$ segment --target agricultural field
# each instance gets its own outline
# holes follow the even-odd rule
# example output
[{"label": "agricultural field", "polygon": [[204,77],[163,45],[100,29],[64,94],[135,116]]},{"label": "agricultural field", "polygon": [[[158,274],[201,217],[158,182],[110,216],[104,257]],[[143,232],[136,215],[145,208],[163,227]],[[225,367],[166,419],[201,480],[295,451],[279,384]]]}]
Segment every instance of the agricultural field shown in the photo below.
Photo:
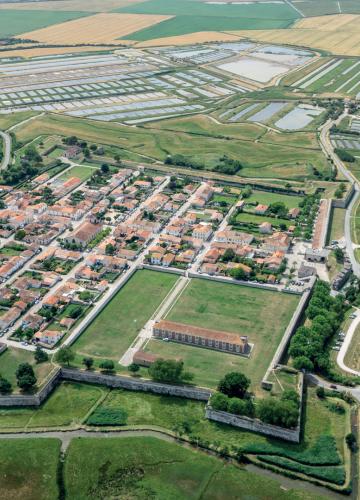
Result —
[{"label": "agricultural field", "polygon": [[0,439],[0,467],[1,489],[2,498],[17,500],[52,500],[58,497],[59,493],[57,481],[57,473],[61,442],[57,439],[42,438],[38,439]]},{"label": "agricultural field", "polygon": [[144,14],[169,15],[175,17],[154,28],[150,28],[138,31],[126,38],[131,40],[142,41],[206,31],[218,31],[242,29],[261,29],[284,28],[289,26],[299,15],[296,11],[284,3],[279,5],[253,4],[229,4],[207,3],[194,0],[185,0],[181,4],[175,0],[151,0],[120,9],[121,12]]},{"label": "agricultural field", "polygon": [[27,35],[22,35],[26,31],[41,29],[43,28],[83,17],[86,13],[82,12],[73,12],[41,10],[34,11],[30,10],[23,11],[11,10],[2,10],[0,17],[0,37],[4,38],[16,35],[20,35],[19,38],[23,39],[28,38]]},{"label": "agricultural field", "polygon": [[245,37],[250,39],[268,43],[285,44],[318,49],[327,53],[332,53],[336,55],[353,56],[360,56],[360,50],[359,15],[351,14],[332,15],[315,17],[310,17],[298,20],[291,29],[254,30],[230,31],[230,33],[240,37]]},{"label": "agricultural field", "polygon": [[65,45],[85,43],[96,44],[116,43],[118,39],[136,31],[161,22],[167,20],[170,16],[153,15],[105,13],[95,14],[95,15],[45,28],[21,34],[22,38],[35,40],[41,43]]},{"label": "agricultural field", "polygon": [[[63,0],[52,0],[48,1],[44,0],[33,2],[31,2],[31,11],[38,10],[65,11],[71,11],[102,12],[111,11],[115,9],[125,7],[143,0]],[[21,2],[6,2],[0,4],[0,9],[24,10],[28,10],[30,2],[26,1]]]},{"label": "agricultural field", "polygon": [[108,358],[118,361],[153,314],[174,285],[177,280],[177,276],[169,274],[145,270],[137,271],[137,272],[100,313],[74,344],[74,351],[83,356],[89,355],[96,358]]},{"label": "agricultural field", "polygon": [[[240,371],[246,374],[252,381],[252,389],[257,388],[281,339],[298,303],[298,297],[281,293],[230,284],[216,283],[200,279],[192,279],[190,284],[175,303],[166,316],[167,320],[208,328],[216,329],[249,337],[249,344],[255,344],[249,358],[173,343],[168,343],[153,339],[146,345],[146,350],[163,356],[178,357],[182,358],[187,369],[194,374],[194,382],[202,386],[214,388],[223,375],[230,371]],[[269,318],[271,318],[271,328],[269,328]]]},{"label": "agricultural field", "polygon": [[36,385],[40,386],[51,372],[54,366],[49,362],[38,364],[35,363],[33,352],[11,347],[10,347],[0,355],[0,374],[5,378],[11,382],[14,392],[18,392],[16,377],[16,371],[19,364],[24,363],[30,363],[33,367],[36,376],[38,381]]},{"label": "agricultural field", "polygon": [[291,4],[305,16],[308,17],[320,16],[333,14],[346,13],[360,13],[360,6],[357,0],[291,0]]},{"label": "agricultural field", "polygon": [[350,58],[342,59],[333,58],[326,62],[316,70],[313,71],[296,82],[293,83],[293,86],[307,92],[326,93],[337,93],[351,95],[357,95],[360,91],[360,59]]},{"label": "agricultural field", "polygon": [[185,498],[209,500],[222,497],[225,488],[229,498],[245,497],[260,498],[266,489],[268,495],[279,500],[288,499],[315,500],[315,496],[302,490],[284,490],[277,481],[232,465],[227,465],[220,460],[197,451],[183,448],[177,444],[166,442],[150,437],[132,437],[134,438],[84,439],[76,439],[71,442],[65,466],[65,487],[71,499],[75,495],[78,500],[109,497],[124,491],[135,498],[147,497],[180,499]]}]

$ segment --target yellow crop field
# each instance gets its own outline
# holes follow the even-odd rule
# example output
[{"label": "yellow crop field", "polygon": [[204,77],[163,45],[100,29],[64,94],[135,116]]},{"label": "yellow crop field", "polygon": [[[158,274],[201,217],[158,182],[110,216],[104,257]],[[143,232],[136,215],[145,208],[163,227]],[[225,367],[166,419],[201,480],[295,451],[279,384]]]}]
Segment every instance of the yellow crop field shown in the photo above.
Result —
[{"label": "yellow crop field", "polygon": [[28,2],[0,3],[0,9],[23,10],[41,10],[64,11],[75,11],[98,12],[105,12],[128,6],[142,1],[144,0],[52,0],[50,1]]},{"label": "yellow crop field", "polygon": [[260,30],[234,31],[229,33],[259,41],[274,43],[296,45],[309,47],[315,49],[325,50],[337,55],[360,56],[360,15],[352,15],[340,14],[300,19],[291,29]]},{"label": "yellow crop field", "polygon": [[[9,51],[0,52],[0,57],[19,57],[28,58],[54,55],[69,54],[73,54],[87,52],[98,52],[102,50],[112,49],[114,47],[104,46],[98,46],[94,47],[90,46],[72,47],[37,47],[26,49],[19,47]],[[123,43],[127,45],[127,42]],[[134,42],[131,42],[132,45]]]},{"label": "yellow crop field", "polygon": [[48,44],[66,45],[86,43],[99,44],[122,43],[119,38],[166,20],[173,16],[133,14],[107,13],[101,13],[94,15],[62,23],[37,30],[21,34],[16,38],[25,38]]},{"label": "yellow crop field", "polygon": [[164,46],[171,45],[185,45],[198,43],[213,42],[219,42],[239,40],[239,36],[233,34],[220,32],[195,32],[197,33],[186,34],[182,35],[149,40],[144,42],[140,42],[136,44],[136,47]]}]

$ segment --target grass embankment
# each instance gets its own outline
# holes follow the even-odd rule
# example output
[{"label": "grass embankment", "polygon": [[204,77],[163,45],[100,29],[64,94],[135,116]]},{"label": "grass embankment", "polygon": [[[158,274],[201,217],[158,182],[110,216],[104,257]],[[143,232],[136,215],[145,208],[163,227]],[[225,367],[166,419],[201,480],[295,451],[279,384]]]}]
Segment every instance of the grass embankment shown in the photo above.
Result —
[{"label": "grass embankment", "polygon": [[59,493],[57,482],[57,475],[58,463],[60,452],[60,440],[44,438],[34,439],[8,439],[0,440],[0,466],[1,498],[9,500],[53,500],[58,497]]},{"label": "grass embankment", "polygon": [[[310,133],[268,133],[256,143],[254,138],[248,138],[254,134],[254,125],[245,125],[242,136],[240,130],[237,137],[232,137],[231,130],[225,125],[212,124],[206,135],[171,130],[171,120],[162,121],[161,134],[158,128],[132,128],[113,123],[105,123],[97,122],[95,126],[93,121],[57,115],[46,115],[35,119],[30,123],[17,128],[17,138],[25,143],[40,135],[46,134],[75,135],[84,140],[122,148],[126,155],[134,154],[136,159],[142,154],[150,161],[158,160],[164,161],[168,154],[188,156],[190,150],[192,160],[205,165],[205,169],[212,170],[219,162],[219,158],[226,155],[243,163],[243,168],[240,172],[241,176],[250,177],[301,180],[308,178],[314,178],[312,165],[325,174],[330,172],[329,167],[316,141],[316,137]],[[200,117],[201,121],[210,122],[210,118]],[[265,132],[258,126],[259,135]],[[237,131],[240,125],[234,125]],[[179,124],[185,119],[178,119]],[[211,125],[205,124],[205,128]],[[250,131],[245,129],[251,127]]]},{"label": "grass embankment", "polygon": [[285,491],[277,481],[244,470],[193,450],[185,449],[176,444],[164,442],[150,437],[137,438],[79,439],[73,440],[69,448],[65,465],[65,485],[69,498],[80,500],[95,498],[111,498],[118,495],[134,498],[149,498],[181,500],[185,498],[189,499],[220,500],[226,491],[226,498],[263,498],[265,490],[267,498],[288,499],[313,499],[314,495],[301,491],[291,490]]}]

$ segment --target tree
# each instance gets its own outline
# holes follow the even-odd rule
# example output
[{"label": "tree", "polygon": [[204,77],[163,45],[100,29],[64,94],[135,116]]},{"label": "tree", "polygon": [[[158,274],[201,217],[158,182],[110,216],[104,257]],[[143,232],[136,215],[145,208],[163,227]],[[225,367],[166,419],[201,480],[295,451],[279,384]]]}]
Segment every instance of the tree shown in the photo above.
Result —
[{"label": "tree", "polygon": [[210,401],[211,403],[211,407],[215,410],[223,411],[227,411],[228,410],[229,402],[229,398],[225,395],[221,393],[218,392],[213,394]]},{"label": "tree", "polygon": [[344,261],[344,252],[341,248],[337,247],[334,251],[334,254],[337,262],[339,263],[343,263]]},{"label": "tree", "polygon": [[160,382],[177,383],[183,380],[187,377],[183,370],[184,366],[183,361],[169,360],[161,359],[157,359],[149,368],[149,373],[151,377],[155,380]]},{"label": "tree", "polygon": [[29,363],[23,363],[18,366],[16,372],[17,384],[23,391],[28,391],[34,387],[38,379],[35,376],[34,371],[32,367]]},{"label": "tree", "polygon": [[128,371],[133,374],[137,373],[140,369],[140,366],[139,365],[135,363],[131,363],[128,367]]},{"label": "tree", "polygon": [[82,363],[86,368],[88,370],[90,370],[92,367],[94,363],[94,362],[93,358],[89,357],[85,357],[87,358],[83,358]]},{"label": "tree", "polygon": [[250,384],[250,380],[243,374],[239,372],[233,372],[226,374],[224,378],[219,382],[218,389],[221,393],[225,394],[231,397],[237,397],[242,399],[245,395],[248,388]]},{"label": "tree", "polygon": [[101,166],[101,171],[103,174],[107,174],[108,173],[110,169],[108,164],[107,163],[103,163]]},{"label": "tree", "polygon": [[308,372],[311,372],[314,368],[314,366],[312,362],[308,357],[304,356],[300,356],[294,359],[294,367],[298,370],[304,370]]},{"label": "tree", "polygon": [[22,241],[25,237],[26,235],[26,231],[22,229],[19,229],[15,234],[15,236],[14,236],[16,240]]},{"label": "tree", "polygon": [[355,435],[352,432],[347,434],[345,439],[348,446],[351,451],[356,451],[357,447],[357,440]]},{"label": "tree", "polygon": [[227,249],[226,249],[222,258],[223,261],[226,262],[233,261],[235,257],[235,253],[233,249],[229,248]]},{"label": "tree", "polygon": [[105,254],[108,255],[114,255],[115,251],[115,247],[112,243],[108,243],[105,248]]},{"label": "tree", "polygon": [[299,409],[292,401],[283,401],[270,397],[265,399],[261,399],[258,403],[257,408],[257,415],[259,419],[266,423],[277,425],[287,428],[291,428],[296,427],[298,421]]},{"label": "tree", "polygon": [[11,383],[6,379],[0,375],[0,393],[3,394],[7,394],[11,393],[12,389]]},{"label": "tree", "polygon": [[245,400],[237,398],[230,398],[229,401],[228,407],[228,411],[236,415],[243,415],[251,417],[254,415],[254,408],[253,404],[251,400]]},{"label": "tree", "polygon": [[40,363],[48,361],[48,354],[39,346],[37,346],[34,355],[35,361],[38,363]]},{"label": "tree", "polygon": [[66,364],[69,366],[71,361],[76,357],[69,346],[63,346],[62,348],[58,350],[55,357],[56,361],[60,363],[61,364]]},{"label": "tree", "polygon": [[324,399],[326,395],[325,390],[323,386],[318,386],[316,390],[316,394],[319,399]]},{"label": "tree", "polygon": [[105,372],[110,372],[114,371],[114,362],[111,360],[103,360],[99,365],[100,369]]},{"label": "tree", "polygon": [[241,267],[237,267],[232,269],[231,268],[230,275],[231,277],[237,280],[245,280],[247,277],[246,272]]}]

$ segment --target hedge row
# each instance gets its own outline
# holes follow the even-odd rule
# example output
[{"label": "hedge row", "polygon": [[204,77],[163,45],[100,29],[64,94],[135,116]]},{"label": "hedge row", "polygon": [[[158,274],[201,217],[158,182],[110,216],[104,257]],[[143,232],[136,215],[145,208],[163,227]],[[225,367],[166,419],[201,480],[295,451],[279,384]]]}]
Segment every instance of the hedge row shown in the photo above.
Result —
[{"label": "hedge row", "polygon": [[87,425],[101,426],[105,426],[126,425],[128,416],[125,410],[115,408],[104,407],[102,408],[96,408],[94,412],[91,414],[87,420]]},{"label": "hedge row", "polygon": [[334,436],[324,435],[319,437],[314,446],[303,451],[299,451],[283,448],[269,444],[251,444],[244,449],[243,452],[259,455],[269,455],[286,457],[306,465],[337,465],[341,464],[341,459],[337,450]]},{"label": "hedge row", "polygon": [[322,466],[317,467],[301,464],[297,462],[294,462],[288,459],[274,456],[275,457],[258,457],[263,462],[281,467],[282,468],[299,473],[325,481],[339,485],[344,485],[346,477],[345,470],[343,467],[336,467],[332,466],[326,467]]}]

